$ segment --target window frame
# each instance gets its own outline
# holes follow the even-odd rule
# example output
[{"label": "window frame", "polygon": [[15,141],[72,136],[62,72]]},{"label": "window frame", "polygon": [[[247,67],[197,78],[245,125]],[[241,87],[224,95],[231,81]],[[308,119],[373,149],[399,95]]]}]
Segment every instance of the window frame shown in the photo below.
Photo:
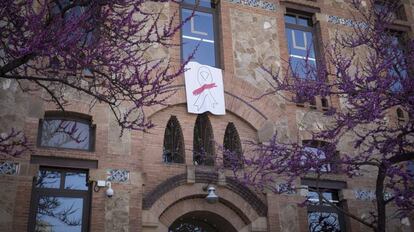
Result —
[{"label": "window frame", "polygon": [[[184,138],[181,125],[180,124],[176,116],[175,115],[171,115],[171,116],[167,122],[164,132],[163,145],[163,155],[162,159],[164,164],[184,164],[185,162],[185,147]],[[165,155],[166,155],[166,151],[165,147],[166,143],[166,139],[167,130],[170,125],[170,123],[174,123],[172,129],[179,130],[177,131],[173,131],[174,133],[177,132],[179,133],[179,137],[174,139],[178,141],[174,141],[170,144],[174,147],[182,146],[181,147],[177,153],[179,157],[179,162],[174,162],[174,158],[171,162],[166,162]],[[170,157],[174,157],[174,154],[173,155]],[[170,139],[172,138],[167,138]]]},{"label": "window frame", "polygon": [[[310,179],[304,178],[306,179],[301,179],[301,184],[307,186],[309,191],[310,188],[315,192],[322,192],[320,193],[327,192],[332,193],[334,199],[330,202],[334,204],[338,207],[344,209],[346,206],[346,200],[340,199],[339,195],[341,190],[347,188],[346,182],[339,181],[323,180]],[[325,204],[319,202],[320,199],[318,199],[317,204],[307,204],[307,225],[309,228],[309,213],[315,212],[326,213],[337,213],[339,225],[341,232],[347,232],[347,222],[344,214],[339,211],[332,206],[328,205],[323,205]]]},{"label": "window frame", "polygon": [[407,17],[404,7],[405,9],[403,2],[400,0],[396,0],[399,2],[393,3],[388,3],[391,1],[387,0],[374,0],[373,2],[373,6],[372,6],[375,11],[379,10],[383,10],[379,8],[387,7],[387,3],[389,5],[395,4],[395,7],[394,12],[392,12],[395,21],[396,20],[407,21]]},{"label": "window frame", "polygon": [[[90,185],[88,181],[89,179],[89,169],[68,168],[64,167],[64,168],[49,166],[40,166],[36,175],[33,179],[32,186],[31,196],[29,217],[28,230],[30,232],[35,232],[36,225],[36,221],[38,206],[39,201],[41,196],[52,197],[81,198],[83,200],[82,209],[82,220],[81,231],[86,232],[90,230],[90,219],[92,196],[92,190]],[[60,173],[60,184],[59,188],[40,188],[36,187],[37,178],[39,171],[56,171]],[[86,183],[89,189],[85,190],[77,190],[65,189],[65,178],[67,172],[86,173]]]},{"label": "window frame", "polygon": [[[402,53],[402,58],[404,58],[404,62],[407,67],[407,62],[406,57],[407,53],[406,48],[408,46],[407,41],[408,31],[404,30],[401,29],[403,28],[391,28],[387,28],[386,32],[388,39],[392,39],[390,40],[396,39],[397,43],[398,50]],[[406,72],[406,77],[404,78],[409,78],[409,74],[412,74],[412,71],[408,69],[402,69],[405,67],[397,67],[395,66],[399,64],[393,64],[390,70],[385,71],[388,72]],[[400,83],[399,81],[395,83],[390,87],[390,91],[394,93],[400,92],[402,85],[399,89],[394,88],[394,85],[398,83],[401,85],[401,81]],[[388,54],[388,56],[391,55],[395,55],[393,54]],[[398,71],[394,70],[396,69],[400,69]]]},{"label": "window frame", "polygon": [[[220,4],[216,3],[219,1],[212,0],[210,1],[214,4],[215,8],[210,8],[202,6],[198,3],[202,0],[194,0],[196,4],[194,5],[186,2],[182,0],[180,4],[179,13],[180,22],[184,21],[183,20],[183,16],[182,11],[184,9],[190,10],[195,12],[199,12],[212,14],[213,22],[214,44],[215,64],[215,68],[222,68],[221,61],[220,44],[219,40],[220,38],[219,33],[220,23],[219,25],[220,19],[219,21]],[[180,29],[180,59],[182,63],[185,59],[183,52],[184,43],[183,40],[183,26]],[[201,64],[204,65],[206,64]]]},{"label": "window frame", "polygon": [[[316,69],[320,63],[320,59],[319,43],[317,43],[319,37],[317,34],[318,30],[317,29],[316,24],[313,18],[314,13],[310,13],[297,10],[288,8],[285,13],[284,16],[284,24],[286,43],[288,50],[288,60],[292,59],[291,58],[291,54],[289,50],[289,43],[288,39],[286,35],[286,29],[300,30],[301,31],[310,32],[312,35],[312,41],[315,58],[315,63]],[[296,20],[299,17],[306,18],[310,21],[311,25],[307,27],[297,24],[293,24],[286,21],[285,18],[287,16],[294,16]]]},{"label": "window frame", "polygon": [[[94,152],[95,150],[96,126],[97,125],[92,123],[92,117],[84,114],[73,112],[53,111],[49,111],[45,113],[44,118],[39,119],[37,136],[37,141],[36,143],[38,148],[47,149],[71,150],[78,151]],[[89,145],[88,149],[72,148],[58,147],[50,146],[46,146],[42,145],[43,124],[48,120],[64,120],[68,121],[77,122],[89,125]]]},{"label": "window frame", "polygon": [[[238,161],[237,168],[243,168],[243,151],[239,133],[234,123],[233,122],[229,122],[226,127],[223,139],[223,149],[233,153],[237,156]],[[234,166],[226,155],[226,152],[223,152],[223,167],[228,169],[233,167]]]},{"label": "window frame", "polygon": [[[330,143],[325,141],[319,140],[313,140],[309,139],[311,140],[302,140],[302,145],[303,147],[307,147],[323,151],[323,150],[320,149],[329,144]],[[339,165],[334,163],[325,164],[328,166],[319,168],[322,169],[319,171],[328,174],[333,174],[338,173],[339,167],[337,166]],[[334,159],[335,157],[335,160],[339,158],[339,153],[337,150]],[[326,153],[325,155],[325,160],[326,158]],[[324,169],[326,170],[321,170]],[[315,171],[317,170],[312,170]]]},{"label": "window frame", "polygon": [[[50,12],[53,17],[61,17],[62,20],[65,25],[67,20],[66,18],[65,20],[65,16],[69,16],[70,12],[70,11],[75,11],[80,14],[84,14],[85,12],[90,11],[92,12],[91,8],[91,4],[87,4],[83,6],[79,3],[70,3],[74,0],[59,0],[51,2],[51,8]],[[85,30],[87,29],[85,27],[84,36],[80,39],[79,43],[82,47],[89,46],[91,46],[96,40],[96,38],[99,34],[100,29],[99,25],[94,17],[94,13],[92,13],[90,17],[86,20],[92,23],[90,24],[95,25],[92,29]],[[69,5],[69,4],[73,4],[75,5],[62,15],[62,11],[65,7]],[[98,13],[100,10],[100,8],[98,8]],[[69,1],[67,2],[65,4],[65,1]]]},{"label": "window frame", "polygon": [[[216,157],[214,133],[212,125],[207,113],[207,112],[197,116],[194,126],[193,131],[193,154],[192,158],[194,166],[215,166],[215,157]],[[203,162],[195,164],[201,155],[196,149],[201,148],[199,149],[204,149],[205,147],[212,152],[211,153],[205,152],[205,158],[200,160]],[[200,143],[196,142],[197,135],[200,135]],[[210,141],[205,141],[208,134]],[[201,133],[196,135],[196,129],[201,130],[197,132]],[[201,147],[195,147],[199,145]],[[200,128],[197,127],[200,126]]]}]

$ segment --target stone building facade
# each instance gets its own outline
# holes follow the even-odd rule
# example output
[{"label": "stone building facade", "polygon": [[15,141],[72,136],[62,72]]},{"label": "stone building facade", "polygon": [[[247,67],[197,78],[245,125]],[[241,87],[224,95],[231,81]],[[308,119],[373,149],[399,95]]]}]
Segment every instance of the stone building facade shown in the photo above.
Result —
[{"label": "stone building facade", "polygon": [[[82,224],[82,231],[123,231],[165,232],[179,221],[200,221],[221,231],[265,232],[303,232],[308,231],[308,208],[297,206],[306,198],[306,193],[302,192],[281,195],[253,192],[222,173],[217,173],[213,167],[193,164],[194,129],[198,115],[187,113],[184,80],[178,80],[178,92],[168,99],[168,106],[158,106],[147,109],[146,115],[156,126],[147,132],[125,131],[121,137],[119,128],[107,107],[99,104],[90,109],[88,99],[78,95],[71,95],[72,102],[66,109],[72,118],[79,118],[90,130],[88,149],[68,149],[43,146],[40,133],[46,120],[68,116],[59,114],[54,105],[43,101],[40,97],[22,93],[14,82],[2,82],[0,93],[0,125],[4,128],[21,128],[35,148],[33,154],[0,161],[0,231],[34,231],[36,210],[43,194],[49,195],[38,188],[39,173],[43,172],[52,181],[44,185],[55,185],[53,179],[58,179],[57,189],[68,191],[74,190],[83,203]],[[286,13],[303,13],[309,16],[315,30],[316,41],[325,42],[338,30],[345,30],[352,24],[346,0],[221,0],[216,9],[216,66],[223,70],[226,111],[225,116],[207,115],[215,143],[223,144],[227,126],[231,122],[235,127],[240,140],[266,141],[276,130],[285,140],[306,140],[311,138],[305,131],[324,124],[323,111],[324,104],[319,98],[314,105],[299,107],[274,94],[252,102],[252,97],[260,96],[269,89],[267,77],[260,68],[261,64],[279,67],[289,56],[285,17]],[[343,176],[332,174],[327,185],[337,191],[338,199],[346,201],[346,207],[359,215],[364,214],[371,205],[374,184],[369,175],[362,178],[350,180]],[[166,127],[172,116],[179,122],[182,133],[184,157],[181,163],[168,162],[163,158]],[[65,187],[74,177],[84,180],[109,180],[115,194],[109,199],[105,193],[106,187],[99,188],[91,186],[84,191],[82,187]],[[414,1],[401,0],[405,19],[397,21],[397,26],[408,33],[414,31]],[[212,205],[205,201],[207,185],[215,186],[220,201]],[[344,219],[346,231],[367,231],[366,227],[352,220]],[[154,55],[169,53],[171,57],[179,59],[181,51],[177,47],[167,51],[154,48]],[[389,231],[413,231],[395,220],[390,225]],[[163,5],[167,17],[175,11],[180,11],[180,4]],[[343,141],[340,149],[347,150],[351,149],[348,141]],[[336,99],[327,99],[328,103],[340,107],[340,102]],[[55,230],[60,231],[81,231],[78,225],[72,230]],[[312,184],[312,180],[304,180],[302,184]],[[58,199],[67,200],[67,194]],[[182,38],[176,36],[176,42],[180,42]],[[78,203],[68,203],[76,208]]]}]

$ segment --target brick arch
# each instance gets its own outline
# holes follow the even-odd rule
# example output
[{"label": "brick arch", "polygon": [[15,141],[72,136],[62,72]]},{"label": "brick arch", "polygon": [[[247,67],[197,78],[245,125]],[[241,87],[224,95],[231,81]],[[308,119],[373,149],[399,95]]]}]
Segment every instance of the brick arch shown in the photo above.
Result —
[{"label": "brick arch", "polygon": [[[65,112],[75,112],[80,114],[89,115],[93,116],[94,109],[92,108],[91,110],[91,107],[89,103],[83,101],[77,100],[71,100],[72,103],[65,106]],[[53,104],[45,104],[44,109],[45,112],[52,111],[57,111],[56,108],[57,107]]]},{"label": "brick arch", "polygon": [[238,231],[243,231],[241,230],[251,223],[245,221],[237,214],[233,210],[229,208],[225,205],[220,202],[214,204],[210,204],[205,201],[201,195],[200,197],[188,198],[179,201],[175,203],[171,206],[166,209],[160,216],[159,220],[165,227],[169,227],[173,222],[182,216],[194,212],[198,212],[202,211],[207,212],[218,215],[226,221],[235,229]]},{"label": "brick arch", "polygon": [[[251,91],[255,93],[254,97],[264,93],[260,93],[252,87],[249,88],[246,86],[237,87],[225,90],[225,94],[226,110],[236,115],[240,118],[244,119],[247,123],[255,129],[258,130],[262,127],[269,118],[273,118],[274,110],[277,107],[275,103],[268,98],[264,98],[259,101],[255,102],[248,98],[242,97],[242,93]],[[186,104],[185,90],[184,85],[178,85],[176,93],[170,97],[167,101],[167,105],[159,105],[148,108],[145,112],[148,118],[170,106],[178,105],[182,104]]]},{"label": "brick arch", "polygon": [[195,184],[187,185],[187,174],[182,174],[174,176],[161,183],[153,190],[145,195],[143,199],[143,209],[151,211],[158,218],[161,214],[175,203],[184,199],[205,197],[206,193],[202,188],[208,184],[214,184],[220,197],[220,203],[233,211],[247,224],[252,222],[259,217],[265,217],[267,213],[267,205],[252,191],[235,180],[230,178],[226,178],[226,186],[221,186],[217,185],[218,179],[217,173],[205,172],[195,172]]}]

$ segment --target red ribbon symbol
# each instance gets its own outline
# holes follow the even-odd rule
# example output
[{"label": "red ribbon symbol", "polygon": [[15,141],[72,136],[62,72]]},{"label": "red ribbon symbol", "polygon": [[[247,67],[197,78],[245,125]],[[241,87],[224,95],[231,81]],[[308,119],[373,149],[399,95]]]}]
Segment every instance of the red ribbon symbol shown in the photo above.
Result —
[{"label": "red ribbon symbol", "polygon": [[209,106],[206,105],[207,109],[213,109],[218,103],[214,98],[214,97],[210,90],[218,86],[214,83],[214,79],[208,66],[202,66],[198,68],[197,77],[197,81],[200,87],[196,89],[191,93],[198,98],[196,100],[193,105],[197,107],[197,111],[200,111],[203,107],[206,101],[208,105]]},{"label": "red ribbon symbol", "polygon": [[192,92],[194,96],[201,94],[204,90],[212,89],[213,88],[217,87],[215,83],[210,83],[212,84],[205,84],[201,86],[202,87],[196,89]]}]

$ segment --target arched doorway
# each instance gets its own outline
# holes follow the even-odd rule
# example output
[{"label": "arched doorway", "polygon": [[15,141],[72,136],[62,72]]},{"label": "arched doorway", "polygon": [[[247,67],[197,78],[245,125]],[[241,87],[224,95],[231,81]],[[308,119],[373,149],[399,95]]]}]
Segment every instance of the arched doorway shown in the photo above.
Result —
[{"label": "arched doorway", "polygon": [[206,211],[194,211],[183,215],[174,221],[167,231],[172,232],[238,232],[227,220],[220,216],[214,213]]}]

